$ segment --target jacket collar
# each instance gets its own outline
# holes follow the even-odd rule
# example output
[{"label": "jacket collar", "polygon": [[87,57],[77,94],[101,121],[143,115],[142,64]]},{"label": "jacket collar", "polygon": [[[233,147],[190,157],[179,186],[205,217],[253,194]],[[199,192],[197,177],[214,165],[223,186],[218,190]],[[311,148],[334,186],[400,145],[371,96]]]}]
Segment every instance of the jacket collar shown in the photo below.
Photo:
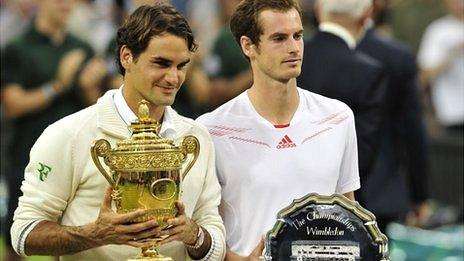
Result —
[{"label": "jacket collar", "polygon": [[354,37],[343,27],[335,23],[329,22],[324,22],[319,25],[319,30],[322,32],[326,32],[335,35],[343,40],[348,46],[351,50],[355,49],[356,47],[356,41]]}]

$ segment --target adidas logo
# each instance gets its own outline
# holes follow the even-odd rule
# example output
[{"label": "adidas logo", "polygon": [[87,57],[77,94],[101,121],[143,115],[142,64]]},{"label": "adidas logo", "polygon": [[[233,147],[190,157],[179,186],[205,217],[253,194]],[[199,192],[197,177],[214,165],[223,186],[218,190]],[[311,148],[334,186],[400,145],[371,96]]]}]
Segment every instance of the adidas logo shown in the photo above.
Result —
[{"label": "adidas logo", "polygon": [[296,147],[296,144],[290,139],[288,135],[285,135],[276,147],[278,149],[292,148]]}]

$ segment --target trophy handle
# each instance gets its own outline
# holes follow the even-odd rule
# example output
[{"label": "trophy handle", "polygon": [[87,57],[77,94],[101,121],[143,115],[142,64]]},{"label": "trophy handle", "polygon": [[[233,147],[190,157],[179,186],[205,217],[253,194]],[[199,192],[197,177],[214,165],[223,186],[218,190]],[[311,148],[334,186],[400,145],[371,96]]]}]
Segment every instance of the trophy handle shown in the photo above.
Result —
[{"label": "trophy handle", "polygon": [[197,138],[191,135],[189,135],[184,138],[181,145],[184,155],[187,156],[187,154],[193,154],[193,157],[188,164],[183,174],[182,173],[182,178],[184,179],[196,161],[199,155],[200,149],[200,144]]},{"label": "trophy handle", "polygon": [[107,180],[113,188],[115,187],[115,183],[111,176],[108,174],[101,164],[99,158],[97,157],[103,157],[107,155],[111,148],[110,144],[107,140],[103,139],[99,139],[92,144],[91,149],[91,153],[92,159],[96,166],[100,172]]}]

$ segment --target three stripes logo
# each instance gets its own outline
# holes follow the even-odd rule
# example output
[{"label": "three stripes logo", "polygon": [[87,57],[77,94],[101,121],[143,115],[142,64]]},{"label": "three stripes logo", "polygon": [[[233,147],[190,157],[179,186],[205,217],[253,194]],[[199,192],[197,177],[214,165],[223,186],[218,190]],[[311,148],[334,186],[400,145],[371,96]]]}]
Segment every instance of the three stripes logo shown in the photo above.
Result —
[{"label": "three stripes logo", "polygon": [[277,146],[275,147],[278,149],[292,148],[296,147],[296,144],[290,139],[288,135],[285,135],[281,140]]}]

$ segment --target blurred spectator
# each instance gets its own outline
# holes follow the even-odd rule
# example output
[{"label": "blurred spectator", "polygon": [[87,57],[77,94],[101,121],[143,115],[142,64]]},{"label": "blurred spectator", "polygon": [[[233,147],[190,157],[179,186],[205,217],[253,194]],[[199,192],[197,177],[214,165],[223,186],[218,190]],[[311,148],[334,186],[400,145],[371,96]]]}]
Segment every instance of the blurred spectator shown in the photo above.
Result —
[{"label": "blurred spectator", "polygon": [[[236,44],[228,25],[230,17],[239,1],[234,0],[206,0],[189,2],[190,17],[192,18],[194,30],[199,35],[200,41],[200,52],[196,54],[190,66],[184,86],[180,89],[173,107],[180,113],[189,117],[195,118],[202,114],[232,98],[245,89],[251,86],[252,78],[248,63],[241,52],[240,47]],[[223,26],[219,33],[214,40],[213,47],[209,50],[209,41],[216,24],[216,18],[206,13],[206,10],[210,10],[213,14],[215,8],[219,8],[218,3],[221,7],[221,15],[220,19]],[[202,45],[202,40],[207,46]],[[209,37],[201,37],[206,35]]]},{"label": "blurred spectator", "polygon": [[[106,76],[103,82],[103,87],[104,91],[112,89],[116,89],[120,87],[123,83],[123,79],[121,75],[117,66],[118,62],[117,60],[118,55],[116,39],[114,36],[116,34],[115,30],[112,37],[107,44],[106,48],[102,55],[105,59],[106,65],[108,71]],[[115,27],[119,27],[124,21],[129,13],[131,8],[135,10],[134,4],[132,0],[113,0],[112,11],[112,23]]]},{"label": "blurred spectator", "polygon": [[359,165],[361,180],[366,177],[375,159],[379,145],[379,136],[383,113],[383,103],[385,98],[386,78],[382,67],[379,62],[359,52],[355,52],[356,41],[365,32],[364,23],[369,18],[372,0],[325,0],[316,2],[315,11],[320,22],[319,29],[310,41],[306,42],[301,75],[298,80],[298,86],[319,94],[345,102],[354,112],[357,136]]},{"label": "blurred spectator", "polygon": [[409,0],[405,1],[397,0],[391,0],[390,15],[385,17],[390,20],[392,34],[397,39],[408,44],[416,52],[417,52],[422,34],[430,22],[442,16],[445,12],[442,7],[442,2],[445,0]]},{"label": "blurred spectator", "polygon": [[203,68],[203,63],[204,55],[209,52],[211,42],[218,29],[218,0],[197,0],[193,1],[181,0],[172,0],[171,3],[185,12],[194,32],[195,36],[198,41],[199,47],[188,66],[188,70],[185,81],[182,87],[178,92],[174,102],[173,107],[176,111],[183,115],[191,118],[195,118],[207,111],[210,105],[211,85],[208,77]]},{"label": "blurred spectator", "polygon": [[176,98],[172,107],[178,112],[183,115],[194,119],[208,111],[210,107],[211,89],[211,83],[207,75],[203,69],[200,61],[200,57],[195,54],[192,59],[192,62],[188,66],[188,70],[185,81],[183,85],[178,92]]},{"label": "blurred spectator", "polygon": [[318,23],[314,10],[315,0],[300,0],[299,3],[302,10],[302,19],[304,30],[304,40],[307,41],[312,38],[313,34],[317,31]]},{"label": "blurred spectator", "polygon": [[182,15],[186,16],[187,11],[187,7],[189,0],[171,0],[170,2]]},{"label": "blurred spectator", "polygon": [[431,98],[437,120],[441,126],[451,130],[457,130],[461,136],[464,132],[464,105],[463,101],[464,97],[464,0],[446,0],[445,3],[448,11],[447,15],[435,21],[428,26],[423,36],[418,55],[418,60],[421,71],[421,83],[424,88],[430,87]]},{"label": "blurred spectator", "polygon": [[36,9],[36,0],[2,0],[0,3],[1,4],[0,13],[0,47],[4,48],[7,43],[16,36],[22,33],[26,28],[32,17],[35,13]]},{"label": "blurred spectator", "polygon": [[152,5],[160,3],[167,3],[171,4],[171,0],[114,0],[117,2],[123,3],[122,4],[125,10],[128,14],[133,12],[135,9],[142,5]]},{"label": "blurred spectator", "polygon": [[211,101],[214,107],[218,106],[233,98],[240,93],[251,86],[252,82],[252,76],[249,64],[242,53],[241,49],[235,41],[233,36],[229,27],[229,20],[240,0],[221,0],[223,11],[223,20],[224,24],[217,37],[214,43],[210,54],[205,63],[205,67],[208,74],[211,78],[211,89],[212,87]]},{"label": "blurred spectator", "polygon": [[[222,0],[191,0],[186,3],[186,10],[188,19],[196,38],[198,39],[199,48],[197,51],[196,55],[200,57],[199,60],[203,60],[205,55],[209,52],[216,36],[223,22],[222,20],[221,9],[222,4],[220,1]],[[233,3],[236,0],[232,0]]]},{"label": "blurred spectator", "polygon": [[385,37],[392,37],[392,30],[390,24],[389,25],[388,21],[390,18],[390,0],[373,0],[373,9],[371,17],[372,21],[375,26],[376,35],[382,36]]},{"label": "blurred spectator", "polygon": [[[374,0],[373,20],[376,27],[379,22],[381,27],[374,30],[373,25],[369,28],[357,47],[358,50],[381,62],[384,67],[388,77],[388,84],[386,92],[386,106],[385,117],[381,126],[380,146],[378,155],[370,172],[362,182],[361,188],[356,195],[357,200],[376,215],[379,228],[384,232],[387,224],[393,221],[399,221],[400,217],[405,217],[412,207],[411,217],[419,224],[423,224],[427,216],[428,210],[426,201],[428,197],[427,190],[428,163],[427,159],[426,138],[420,105],[417,69],[414,54],[403,44],[379,34],[377,30],[384,34],[387,27],[384,18],[386,16],[387,0]],[[407,180],[403,178],[404,173]]]},{"label": "blurred spectator", "polygon": [[[6,117],[11,120],[14,135],[7,153],[11,162],[11,169],[6,171],[9,195],[7,223],[3,230],[8,246],[10,242],[9,230],[12,220],[13,212],[17,205],[24,169],[28,161],[28,154],[34,142],[45,128],[51,123],[87,105],[94,103],[100,95],[99,84],[105,73],[104,63],[98,59],[92,58],[92,50],[89,45],[66,33],[66,22],[73,5],[73,1],[49,0],[40,0],[38,4],[37,15],[25,33],[7,45],[2,56],[1,77],[2,81],[1,100]],[[5,252],[8,260],[15,260],[15,255],[10,245]],[[60,153],[51,150],[47,153]]]},{"label": "blurred spectator", "polygon": [[90,44],[96,53],[103,54],[108,45],[109,42],[113,37],[116,30],[115,24],[113,23],[112,16],[113,9],[111,8],[114,0],[78,0],[70,15],[68,22],[68,28],[70,33]]}]

